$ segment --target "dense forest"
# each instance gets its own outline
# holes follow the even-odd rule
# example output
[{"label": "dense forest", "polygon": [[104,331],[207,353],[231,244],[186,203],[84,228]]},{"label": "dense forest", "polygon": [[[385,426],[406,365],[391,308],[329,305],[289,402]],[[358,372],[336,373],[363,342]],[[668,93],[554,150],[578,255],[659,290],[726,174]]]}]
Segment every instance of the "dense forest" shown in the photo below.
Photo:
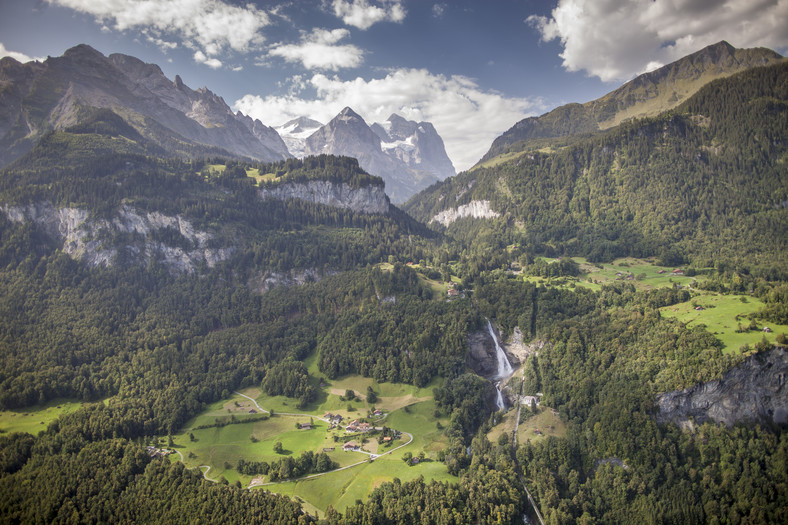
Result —
[{"label": "dense forest", "polygon": [[788,229],[784,204],[788,199],[785,130],[788,126],[788,65],[784,64],[754,69],[710,83],[678,108],[656,118],[636,120],[552,150],[534,151],[495,166],[478,168],[425,190],[406,204],[405,210],[420,220],[429,221],[437,212],[483,198],[502,217],[484,221],[461,219],[450,225],[447,232],[479,248],[485,245],[493,251],[512,244],[527,246],[532,253],[549,255],[580,255],[598,262],[624,256],[660,256],[671,264],[693,263],[700,267],[732,266],[743,271],[756,271],[769,278],[784,279],[787,266],[785,236],[774,234]]},{"label": "dense forest", "polygon": [[[134,249],[148,240],[141,234],[116,235],[101,241],[127,250],[111,264],[91,267],[65,253],[61,241],[35,222],[15,222],[0,215],[0,409],[27,408],[51,400],[73,397],[87,405],[52,422],[37,435],[0,432],[0,520],[10,522],[122,522],[317,523],[295,500],[225,482],[212,483],[177,462],[150,457],[143,445],[178,431],[186,421],[237,389],[252,386],[305,407],[318,395],[316,384],[350,374],[424,387],[434,380],[435,417],[447,418],[445,447],[437,453],[451,480],[387,480],[347,509],[328,509],[320,521],[333,524],[414,523],[517,523],[528,508],[524,482],[549,523],[778,523],[788,521],[788,444],[784,427],[755,422],[733,426],[697,425],[691,433],[655,420],[655,395],[719,378],[746,357],[742,351],[723,352],[721,341],[702,325],[690,326],[661,314],[659,308],[689,301],[697,289],[758,297],[765,305],[752,317],[785,324],[788,305],[786,247],[788,184],[785,165],[788,66],[761,68],[712,83],[672,113],[635,121],[566,145],[467,173],[431,188],[408,204],[407,210],[423,222],[443,208],[486,198],[503,217],[492,220],[463,219],[438,232],[394,207],[388,215],[372,215],[296,201],[262,201],[249,170],[293,182],[323,180],[360,186],[380,184],[352,159],[325,156],[261,165],[238,159],[165,159],[112,112],[98,112],[77,126],[48,134],[33,150],[0,173],[0,206],[49,204],[56,208],[74,207],[111,222],[121,207],[181,216],[213,234],[212,247],[234,248],[231,258],[178,273],[161,260],[135,260]],[[567,426],[566,437],[514,444],[505,433],[495,444],[485,437],[502,415],[494,412],[492,383],[467,370],[468,335],[486,331],[486,319],[493,320],[505,339],[519,329],[525,340],[545,343],[526,363],[526,393],[539,393]],[[644,291],[624,282],[591,288],[554,286],[526,278],[575,277],[581,268],[569,259],[549,262],[538,257],[566,254],[604,262],[620,255],[655,256],[665,265],[683,265],[705,277],[693,290],[678,286]],[[327,454],[311,453],[270,462],[238,461],[236,469],[249,475],[275,472],[278,480],[334,468]],[[150,233],[154,241],[188,250],[193,243],[174,228]],[[258,286],[267,276],[308,269],[304,282]],[[444,298],[449,282],[464,293],[452,301]],[[303,365],[312,356],[316,369]]]}]

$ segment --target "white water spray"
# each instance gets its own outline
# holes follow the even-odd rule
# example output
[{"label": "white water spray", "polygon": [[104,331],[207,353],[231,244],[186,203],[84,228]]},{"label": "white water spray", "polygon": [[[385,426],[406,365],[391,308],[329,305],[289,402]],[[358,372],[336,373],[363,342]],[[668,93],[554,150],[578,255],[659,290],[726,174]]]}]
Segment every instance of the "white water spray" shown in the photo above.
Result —
[{"label": "white water spray", "polygon": [[498,364],[496,379],[501,379],[510,375],[513,373],[513,369],[504,351],[500,345],[496,335],[492,327],[491,323],[488,318],[487,321],[488,331],[494,342],[496,350],[497,366]]},{"label": "white water spray", "polygon": [[[494,342],[496,350],[497,366],[497,372],[495,378],[499,380],[509,376],[513,373],[513,369],[504,351],[500,345],[496,335],[492,327],[491,323],[488,318],[487,321],[488,331]],[[502,410],[506,408],[505,402],[501,390],[501,380],[495,384],[496,388],[496,407],[498,410]]]}]

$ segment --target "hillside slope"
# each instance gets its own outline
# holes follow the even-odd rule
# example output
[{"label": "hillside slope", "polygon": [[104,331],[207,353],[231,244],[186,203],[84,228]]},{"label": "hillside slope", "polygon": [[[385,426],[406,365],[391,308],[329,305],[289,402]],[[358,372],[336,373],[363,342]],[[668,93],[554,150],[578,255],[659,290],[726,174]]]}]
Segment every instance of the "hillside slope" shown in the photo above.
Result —
[{"label": "hillside slope", "polygon": [[616,256],[678,255],[671,260],[697,259],[699,264],[710,265],[730,260],[745,265],[763,264],[783,271],[786,267],[786,233],[788,229],[788,166],[786,162],[788,119],[788,64],[752,69],[708,84],[681,106],[658,117],[629,122],[551,152],[533,152],[495,166],[469,171],[427,190],[408,202],[404,209],[421,221],[437,221],[440,213],[477,203],[485,204],[489,218],[464,218],[449,224],[448,231],[472,242],[481,231],[499,231],[497,243],[521,243],[537,252],[584,255],[596,260],[608,260]]},{"label": "hillside slope", "polygon": [[498,155],[542,147],[547,139],[586,134],[608,129],[634,118],[654,117],[682,103],[710,81],[752,68],[777,63],[785,58],[771,50],[762,48],[746,49],[737,49],[726,42],[722,41],[649,73],[642,74],[601,98],[582,104],[567,104],[541,116],[528,118],[519,122],[495,140],[481,162],[489,161]]}]

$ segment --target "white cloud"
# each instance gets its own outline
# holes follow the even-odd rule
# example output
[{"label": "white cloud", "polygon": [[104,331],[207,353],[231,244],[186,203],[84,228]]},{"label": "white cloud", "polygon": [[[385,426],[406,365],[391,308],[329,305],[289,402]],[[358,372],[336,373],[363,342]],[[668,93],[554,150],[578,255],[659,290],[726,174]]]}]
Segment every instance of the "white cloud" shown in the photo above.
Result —
[{"label": "white cloud", "polygon": [[550,17],[531,16],[526,21],[539,30],[543,41],[559,40],[563,47],[562,57],[564,67],[570,71],[584,70],[604,81],[624,80],[678,59],[711,44],[724,40],[736,47],[742,48],[762,46],[780,50],[788,46],[788,0],[595,0],[560,0]]},{"label": "white cloud", "polygon": [[445,3],[441,4],[435,4],[433,5],[432,10],[433,16],[437,18],[441,18],[445,13],[447,6]]},{"label": "white cloud", "polygon": [[[220,0],[46,0],[51,4],[55,4],[94,16],[100,24],[111,24],[114,30],[121,31],[136,29],[142,31],[149,40],[166,49],[171,43],[161,37],[168,36],[210,57],[217,55],[228,49],[243,53],[263,43],[264,38],[260,30],[271,23],[268,15],[250,3],[243,6],[230,5]],[[212,67],[219,60],[211,58],[202,62]]]},{"label": "white cloud", "polygon": [[278,43],[269,50],[269,55],[278,56],[289,62],[300,62],[305,68],[337,71],[342,68],[351,68],[359,66],[363,60],[363,51],[352,44],[336,45],[349,35],[349,31],[345,29],[328,30],[324,29],[313,29],[312,33],[303,35],[299,44],[288,44]]},{"label": "white cloud", "polygon": [[376,23],[384,21],[399,22],[403,21],[406,15],[406,11],[402,5],[400,0],[385,0],[377,3],[381,5],[372,4],[367,0],[332,0],[334,15],[341,18],[345,24],[356,27],[363,30],[367,29]]},{"label": "white cloud", "polygon": [[[367,80],[361,78],[345,81],[322,74],[315,74],[303,84],[300,76],[293,84],[299,88],[284,96],[267,96],[247,95],[235,102],[233,108],[271,125],[278,125],[296,117],[307,116],[322,122],[328,122],[346,106],[353,108],[369,123],[383,121],[393,112],[411,120],[432,122],[443,139],[449,156],[458,170],[467,169],[482,157],[494,139],[516,122],[542,108],[539,102],[522,98],[508,98],[494,91],[484,91],[471,79],[459,76],[434,75],[423,69],[401,69],[390,72],[383,78]],[[316,98],[302,98],[301,93],[303,88],[316,90]]]},{"label": "white cloud", "polygon": [[13,51],[6,49],[3,43],[0,43],[0,59],[7,56],[13,58],[18,61],[24,63],[32,61],[44,61],[46,58],[38,57],[31,57],[23,53]]},{"label": "white cloud", "polygon": [[215,58],[210,58],[205,55],[202,51],[198,50],[194,53],[193,59],[197,62],[208,66],[214,69],[218,69],[222,66],[222,62]]}]

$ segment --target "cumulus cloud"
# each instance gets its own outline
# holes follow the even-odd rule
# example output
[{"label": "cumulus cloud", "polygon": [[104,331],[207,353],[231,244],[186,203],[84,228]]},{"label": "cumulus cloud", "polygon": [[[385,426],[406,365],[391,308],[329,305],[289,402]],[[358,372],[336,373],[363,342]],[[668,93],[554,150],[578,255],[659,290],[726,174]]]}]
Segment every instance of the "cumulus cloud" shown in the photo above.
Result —
[{"label": "cumulus cloud", "polygon": [[[230,5],[220,0],[46,0],[51,4],[55,4],[94,16],[101,25],[112,25],[115,30],[122,31],[133,29],[141,30],[148,39],[160,46],[168,47],[169,42],[162,37],[169,37],[182,41],[188,47],[199,50],[202,56],[213,57],[228,49],[243,53],[263,43],[264,38],[260,30],[271,23],[268,14],[251,4],[243,6]],[[207,58],[203,63],[213,68],[218,59]],[[195,60],[199,61],[195,52]]]},{"label": "cumulus cloud", "polygon": [[368,0],[333,0],[332,4],[334,15],[342,19],[345,24],[356,27],[363,30],[367,29],[376,23],[385,21],[398,22],[403,21],[406,15],[406,11],[402,5],[400,0],[384,0],[381,2],[371,4]]},{"label": "cumulus cloud", "polygon": [[526,21],[539,31],[543,41],[559,40],[563,48],[561,55],[565,69],[572,71],[584,70],[604,81],[625,80],[643,72],[655,69],[723,39],[736,47],[744,48],[761,46],[781,50],[788,46],[788,0],[599,0],[591,2],[583,0],[560,0],[549,17],[532,15]]},{"label": "cumulus cloud", "polygon": [[363,50],[351,44],[338,45],[339,42],[349,36],[349,31],[345,29],[328,30],[324,29],[313,29],[312,33],[302,35],[301,42],[297,44],[286,44],[280,43],[275,45],[268,51],[271,56],[278,56],[289,62],[300,62],[305,68],[337,71],[342,68],[351,68],[359,66],[363,60]]},{"label": "cumulus cloud", "polygon": [[31,57],[23,53],[13,51],[9,50],[5,47],[3,43],[0,43],[0,58],[7,57],[13,58],[18,61],[24,63],[32,61],[42,61],[46,58],[36,57]]},{"label": "cumulus cloud", "polygon": [[222,66],[222,62],[215,58],[210,58],[205,55],[202,51],[198,50],[194,53],[193,57],[196,62],[206,65],[214,69],[218,69]]},{"label": "cumulus cloud", "polygon": [[[294,84],[297,88],[284,96],[267,96],[247,95],[235,102],[233,108],[271,125],[278,125],[296,117],[307,116],[322,122],[327,122],[337,115],[345,106],[349,106],[359,113],[368,123],[384,121],[393,112],[411,120],[432,122],[443,139],[449,156],[458,170],[467,169],[482,157],[494,139],[516,122],[542,108],[540,101],[521,98],[508,98],[497,92],[484,90],[473,80],[466,77],[434,75],[424,69],[398,69],[381,78],[368,80],[360,78],[347,81],[317,73],[309,79],[297,78]],[[314,90],[317,97],[302,97],[302,90]]]}]

